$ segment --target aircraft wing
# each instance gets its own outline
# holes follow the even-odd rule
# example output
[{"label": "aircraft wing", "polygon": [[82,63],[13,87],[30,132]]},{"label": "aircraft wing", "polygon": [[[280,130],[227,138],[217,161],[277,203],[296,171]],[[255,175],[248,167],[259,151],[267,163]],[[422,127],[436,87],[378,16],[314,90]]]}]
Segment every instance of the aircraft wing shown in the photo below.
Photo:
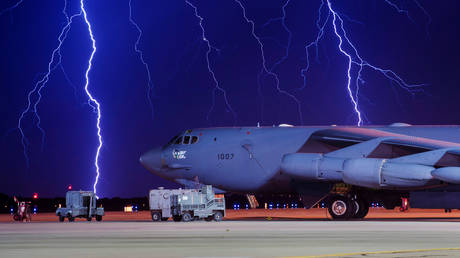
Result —
[{"label": "aircraft wing", "polygon": [[310,180],[339,181],[354,185],[373,188],[382,188],[401,189],[431,186],[445,183],[460,184],[460,144],[401,134],[392,133],[370,128],[343,127],[319,130],[313,133],[299,152],[285,155],[282,162],[282,170],[293,176]]},{"label": "aircraft wing", "polygon": [[[352,158],[375,158],[392,159],[398,162],[415,163],[429,165],[435,165],[439,161],[451,164],[457,161],[456,158],[460,156],[460,144],[424,138],[386,132],[374,129],[358,128],[340,128],[336,129],[321,130],[314,133],[311,138],[317,141],[329,142],[333,141],[340,144],[348,144],[348,146],[326,153],[325,156],[333,157]],[[455,164],[460,167],[460,162]]]}]

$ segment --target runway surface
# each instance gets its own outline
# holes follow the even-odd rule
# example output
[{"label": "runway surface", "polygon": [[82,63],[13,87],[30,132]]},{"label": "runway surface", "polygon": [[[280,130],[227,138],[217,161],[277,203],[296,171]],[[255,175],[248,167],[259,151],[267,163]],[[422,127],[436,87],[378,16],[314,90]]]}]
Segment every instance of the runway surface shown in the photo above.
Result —
[{"label": "runway surface", "polygon": [[186,223],[169,221],[161,223],[147,222],[92,222],[80,221],[72,223],[45,222],[41,223],[0,223],[0,257],[158,257],[289,257],[293,256],[314,257],[393,257],[460,257],[460,223],[449,221],[434,222],[430,221],[338,221],[281,220],[275,221],[257,220],[209,222],[199,221]]},{"label": "runway surface", "polygon": [[[312,220],[316,221],[321,220],[331,220],[326,208],[319,208],[307,209],[299,208],[297,209],[255,209],[227,210],[224,220],[300,220]],[[406,221],[410,220],[439,221],[456,221],[460,222],[460,210],[454,210],[450,213],[445,213],[444,210],[411,209],[405,212],[401,212],[397,209],[391,210],[387,210],[383,208],[371,208],[365,220],[377,220]],[[130,213],[111,211],[104,216],[103,221],[151,221],[151,215],[149,211],[142,211]],[[58,217],[53,213],[40,213],[33,215],[32,222],[54,222],[58,221]],[[9,214],[0,214],[0,222],[11,222],[13,217]]]}]

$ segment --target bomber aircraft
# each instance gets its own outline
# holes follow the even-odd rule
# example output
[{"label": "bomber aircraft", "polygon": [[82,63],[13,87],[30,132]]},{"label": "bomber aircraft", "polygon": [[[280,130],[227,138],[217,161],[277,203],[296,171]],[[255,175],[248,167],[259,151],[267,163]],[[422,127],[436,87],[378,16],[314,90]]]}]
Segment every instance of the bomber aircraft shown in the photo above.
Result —
[{"label": "bomber aircraft", "polygon": [[156,175],[181,184],[198,180],[200,183],[209,184],[225,191],[250,194],[263,193],[298,193],[307,208],[321,201],[326,202],[329,213],[335,219],[365,218],[371,202],[382,202],[385,208],[392,209],[401,205],[401,201],[409,197],[411,207],[420,208],[460,209],[460,126],[440,126],[434,125],[414,126],[403,123],[396,123],[389,126],[372,126],[366,127],[344,126],[327,126],[301,127],[286,125],[266,127],[207,128],[188,130],[174,137],[164,146],[152,150],[139,157],[143,166]]}]

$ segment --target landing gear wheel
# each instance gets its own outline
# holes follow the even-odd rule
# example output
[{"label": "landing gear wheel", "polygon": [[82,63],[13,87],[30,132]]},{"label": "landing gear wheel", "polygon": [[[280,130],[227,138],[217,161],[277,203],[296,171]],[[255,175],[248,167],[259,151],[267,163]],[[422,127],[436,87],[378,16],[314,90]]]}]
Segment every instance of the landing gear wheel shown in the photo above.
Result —
[{"label": "landing gear wheel", "polygon": [[173,216],[173,221],[178,222],[182,220],[182,216]]},{"label": "landing gear wheel", "polygon": [[162,218],[161,214],[158,212],[152,212],[151,217],[152,217],[152,221],[157,222],[161,220]]},{"label": "landing gear wheel", "polygon": [[359,198],[356,200],[353,201],[358,205],[358,210],[357,208],[356,212],[353,217],[354,218],[362,219],[363,218],[368,214],[369,208],[369,203],[366,201],[360,198]]},{"label": "landing gear wheel", "polygon": [[214,220],[218,222],[221,221],[222,221],[223,217],[223,216],[222,212],[218,211],[214,213],[213,218]]},{"label": "landing gear wheel", "polygon": [[356,208],[352,201],[348,198],[344,196],[340,195],[335,195],[330,198],[329,202],[328,207],[329,214],[334,218],[332,219],[346,219],[350,218],[352,213],[353,214],[356,210]]},{"label": "landing gear wheel", "polygon": [[192,221],[193,217],[192,218],[191,214],[186,212],[186,214],[185,212],[182,216],[182,221],[184,222],[188,222]]},{"label": "landing gear wheel", "polygon": [[96,215],[96,221],[102,221],[102,216],[100,215]]}]

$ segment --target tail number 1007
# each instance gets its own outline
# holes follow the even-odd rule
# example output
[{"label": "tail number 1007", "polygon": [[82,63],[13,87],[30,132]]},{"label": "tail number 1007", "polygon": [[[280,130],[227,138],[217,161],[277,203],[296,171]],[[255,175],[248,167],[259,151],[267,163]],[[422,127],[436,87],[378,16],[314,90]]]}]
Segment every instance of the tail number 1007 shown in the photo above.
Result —
[{"label": "tail number 1007", "polygon": [[218,161],[219,160],[230,160],[234,158],[234,154],[232,153],[221,153],[217,154]]}]

